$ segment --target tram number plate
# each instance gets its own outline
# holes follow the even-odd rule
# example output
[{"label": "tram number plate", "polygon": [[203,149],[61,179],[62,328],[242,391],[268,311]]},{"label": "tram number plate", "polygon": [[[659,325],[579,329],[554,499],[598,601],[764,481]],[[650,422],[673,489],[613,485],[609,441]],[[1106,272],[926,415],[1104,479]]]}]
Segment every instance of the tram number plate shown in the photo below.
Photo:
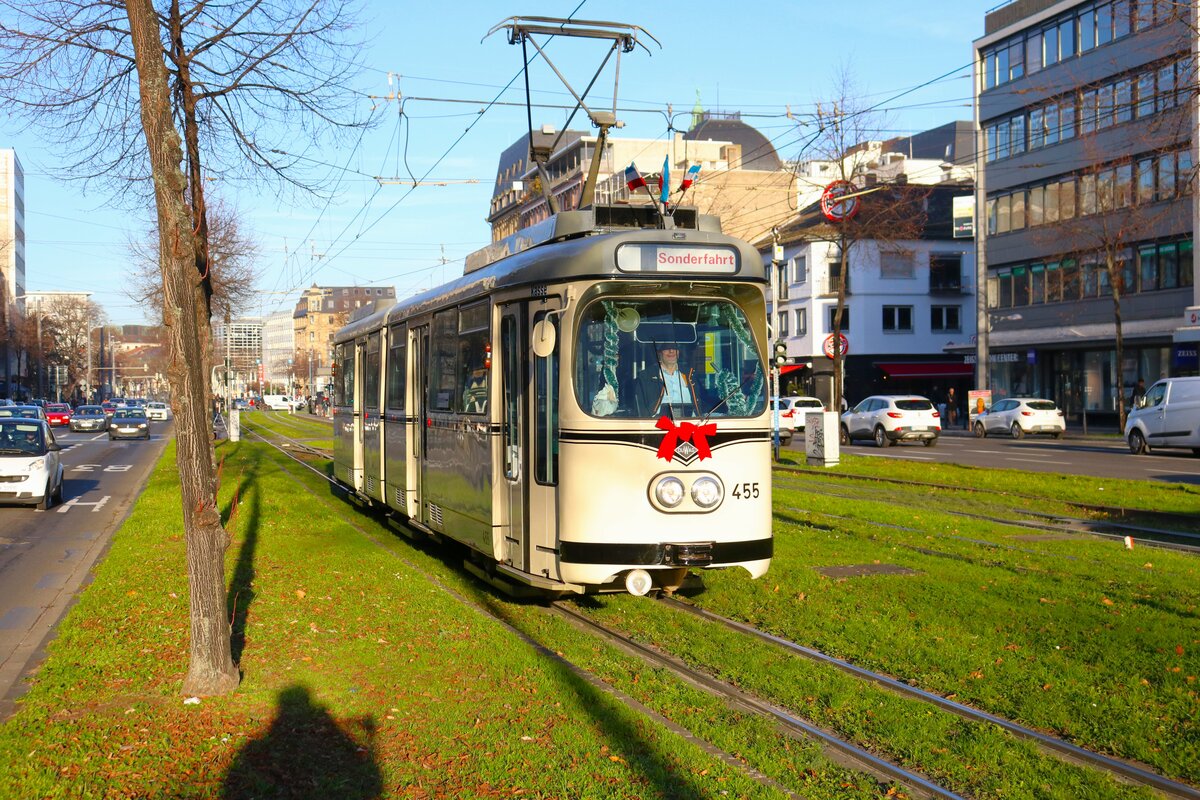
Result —
[{"label": "tram number plate", "polygon": [[530,296],[536,298],[543,298],[547,296],[548,292],[548,287],[544,284],[537,284],[530,287]]},{"label": "tram number plate", "polygon": [[735,484],[731,493],[734,498],[743,499],[755,499],[760,496],[759,482],[746,482],[739,484]]}]

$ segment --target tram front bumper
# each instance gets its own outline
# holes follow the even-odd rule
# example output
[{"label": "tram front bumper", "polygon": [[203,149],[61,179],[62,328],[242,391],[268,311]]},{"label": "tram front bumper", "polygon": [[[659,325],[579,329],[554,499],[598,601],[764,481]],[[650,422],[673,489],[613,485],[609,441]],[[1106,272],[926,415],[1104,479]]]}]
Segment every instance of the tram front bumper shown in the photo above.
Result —
[{"label": "tram front bumper", "polygon": [[594,565],[617,565],[626,568],[653,566],[674,567],[715,567],[771,559],[773,552],[773,541],[770,537],[756,540],[724,542],[635,543],[587,542],[564,541],[560,543],[560,560],[563,564]]}]

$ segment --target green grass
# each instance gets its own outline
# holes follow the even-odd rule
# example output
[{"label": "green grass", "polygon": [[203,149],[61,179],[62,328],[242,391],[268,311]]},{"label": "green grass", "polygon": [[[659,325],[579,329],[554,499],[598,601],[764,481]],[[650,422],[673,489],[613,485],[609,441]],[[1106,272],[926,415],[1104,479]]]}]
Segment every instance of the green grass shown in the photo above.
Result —
[{"label": "green grass", "polygon": [[1154,481],[1108,478],[980,467],[943,463],[915,463],[898,459],[884,459],[852,455],[852,448],[842,448],[839,466],[830,468],[807,467],[802,454],[792,452],[784,453],[788,465],[819,475],[855,475],[918,481],[954,486],[969,486],[1012,494],[1044,498],[1057,502],[1079,503],[1200,515],[1200,487]]},{"label": "green grass", "polygon": [[178,693],[186,663],[187,603],[183,543],[171,447],[91,584],[64,623],[17,714],[0,729],[0,793],[5,797],[357,797],[427,795],[455,797],[590,797],[764,796],[763,790],[736,771],[658,726],[646,723],[611,698],[575,677],[396,557],[390,548],[408,549],[340,501],[315,499],[305,491],[308,479],[289,474],[261,444],[243,442],[218,448],[225,457],[221,498],[227,509],[236,487],[239,499],[228,560],[231,611],[244,679],[236,694],[186,706]]},{"label": "green grass", "polygon": [[[0,797],[764,797],[776,794],[658,723],[643,718],[533,647],[564,653],[607,683],[805,796],[827,798],[902,797],[904,793],[827,762],[816,749],[602,643],[538,606],[503,599],[456,567],[444,549],[414,547],[331,493],[321,477],[249,439],[223,444],[221,502],[234,538],[227,557],[229,608],[244,681],[236,694],[186,706],[178,693],[187,658],[187,589],[173,450],[169,448],[92,582],[68,617],[16,716],[0,728]],[[709,589],[696,600],[714,610],[1108,751],[1139,757],[1176,776],[1196,778],[1197,574],[1191,558],[1139,549],[1131,553],[1097,540],[1020,542],[1018,532],[939,514],[928,493],[846,484],[814,471],[776,481],[776,557],[766,578],[752,582],[736,570],[704,574]],[[612,624],[976,798],[1134,798],[1151,796],[1091,771],[1067,765],[989,726],[973,724],[643,599],[620,596],[585,600],[583,606]],[[329,425],[297,415],[243,414],[247,425],[297,438],[329,436]],[[903,563],[919,574],[830,580],[813,567],[874,562]],[[855,502],[815,493],[823,482],[832,492],[862,494]],[[962,478],[993,480],[985,469]],[[519,636],[480,610],[503,617]]]}]

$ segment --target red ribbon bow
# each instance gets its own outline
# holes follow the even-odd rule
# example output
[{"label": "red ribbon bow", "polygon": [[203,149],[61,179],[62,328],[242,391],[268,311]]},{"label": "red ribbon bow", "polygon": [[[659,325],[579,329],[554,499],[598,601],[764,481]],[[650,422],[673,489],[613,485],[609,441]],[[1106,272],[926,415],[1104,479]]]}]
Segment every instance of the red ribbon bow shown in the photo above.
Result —
[{"label": "red ribbon bow", "polygon": [[697,425],[687,422],[682,422],[677,427],[668,416],[664,415],[657,420],[656,428],[664,430],[666,434],[657,452],[657,457],[669,461],[673,459],[675,450],[680,442],[693,442],[698,452],[700,460],[711,457],[711,452],[706,437],[715,436],[717,428],[715,423]]}]

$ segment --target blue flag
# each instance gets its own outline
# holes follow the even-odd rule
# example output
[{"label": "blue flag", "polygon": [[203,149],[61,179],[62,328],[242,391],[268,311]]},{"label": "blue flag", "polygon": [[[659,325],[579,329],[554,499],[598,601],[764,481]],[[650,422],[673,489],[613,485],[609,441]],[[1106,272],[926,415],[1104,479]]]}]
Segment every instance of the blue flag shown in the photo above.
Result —
[{"label": "blue flag", "polygon": [[662,174],[660,181],[660,202],[667,203],[669,198],[669,156],[665,156]]}]

